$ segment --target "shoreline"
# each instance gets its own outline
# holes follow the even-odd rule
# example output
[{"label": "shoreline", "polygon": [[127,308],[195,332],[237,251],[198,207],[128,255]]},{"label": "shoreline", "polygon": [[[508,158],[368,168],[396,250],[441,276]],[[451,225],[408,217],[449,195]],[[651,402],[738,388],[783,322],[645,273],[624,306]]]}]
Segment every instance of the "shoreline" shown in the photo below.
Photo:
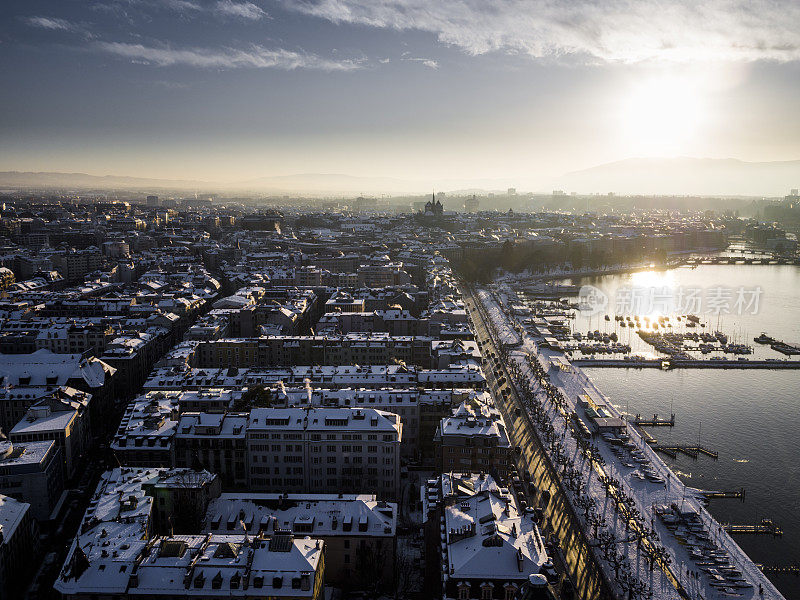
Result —
[{"label": "shoreline", "polygon": [[[657,368],[667,370],[682,368],[691,368],[700,369],[704,368],[717,369],[800,369],[800,360],[777,360],[773,361],[763,360],[750,360],[746,361],[730,360],[682,360],[670,361],[666,359],[649,359],[637,361],[618,359],[597,359],[579,358],[568,361],[574,365],[583,367],[610,368]],[[669,367],[664,367],[665,360],[669,362]]]}]

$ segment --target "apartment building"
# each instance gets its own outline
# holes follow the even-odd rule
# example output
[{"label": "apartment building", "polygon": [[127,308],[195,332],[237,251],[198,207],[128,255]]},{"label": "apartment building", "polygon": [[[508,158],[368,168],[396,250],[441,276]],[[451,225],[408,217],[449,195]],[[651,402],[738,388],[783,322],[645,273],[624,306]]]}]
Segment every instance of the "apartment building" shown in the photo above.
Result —
[{"label": "apartment building", "polygon": [[373,492],[381,499],[395,499],[399,493],[400,475],[400,450],[403,428],[399,415],[372,409],[320,408],[272,408],[251,410],[247,432],[247,444],[250,461],[249,489],[294,492],[306,492],[311,491],[353,493],[365,491]]},{"label": "apartment building", "polygon": [[371,365],[388,364],[396,362],[427,367],[432,365],[431,337],[393,336],[383,333],[363,334],[359,332],[345,335],[286,336],[265,336],[257,338],[229,338],[201,342],[196,351],[197,366],[211,368],[232,367],[243,367],[247,368],[300,365]]},{"label": "apartment building", "polygon": [[174,466],[207,470],[218,475],[226,488],[244,489],[248,482],[248,442],[246,438],[248,426],[248,413],[230,413],[226,414],[189,412],[181,414],[174,436],[174,448],[175,461]]},{"label": "apartment building", "polygon": [[502,417],[488,394],[481,398],[472,398],[460,404],[451,415],[442,419],[435,435],[434,441],[440,460],[441,471],[483,472],[490,473],[502,479],[507,476],[512,460],[512,446]]},{"label": "apartment building", "polygon": [[63,471],[61,453],[54,440],[20,443],[14,443],[3,438],[0,442],[0,493],[30,505],[30,515],[42,523],[50,519],[51,513],[64,489]]},{"label": "apartment building", "polygon": [[373,389],[402,387],[407,388],[417,387],[434,390],[445,390],[467,388],[482,390],[486,387],[486,380],[479,364],[451,364],[444,369],[426,369],[398,364],[370,365],[352,365],[294,366],[267,368],[209,367],[198,367],[178,366],[154,369],[142,388],[146,391],[171,390],[194,390],[211,387],[224,388],[247,386],[273,387],[280,385],[305,387],[306,383],[314,388],[340,389],[347,388]]},{"label": "apartment building", "polygon": [[[213,474],[191,470],[137,469],[116,469],[104,474],[86,511],[81,528],[72,545],[54,587],[64,598],[72,600],[105,600],[109,598],[236,598],[260,600],[266,597],[290,600],[319,600],[322,596],[325,568],[325,544],[321,539],[308,537],[297,538],[279,533],[251,536],[240,530],[234,533],[216,534],[202,531],[202,517],[210,499],[220,494]],[[181,535],[172,535],[173,524],[184,520]],[[199,514],[197,522],[181,518],[187,513]],[[166,534],[157,533],[159,522],[171,532]]]},{"label": "apartment building", "polygon": [[208,505],[204,529],[213,534],[229,534],[243,531],[252,536],[293,535],[297,537],[311,536],[323,540],[326,550],[325,583],[345,589],[374,588],[391,592],[394,581],[395,543],[398,509],[397,504],[378,500],[374,494],[309,494],[223,493]]},{"label": "apartment building", "polygon": [[9,432],[9,437],[12,441],[20,443],[48,440],[53,440],[60,451],[65,481],[74,476],[80,467],[91,442],[91,426],[87,409],[90,397],[87,393],[68,388],[41,400],[29,408],[26,414]]},{"label": "apartment building", "polygon": [[11,497],[0,495],[0,600],[13,600],[23,596],[28,579],[36,567],[36,560],[39,555],[36,544],[38,532],[29,504],[17,500]]}]

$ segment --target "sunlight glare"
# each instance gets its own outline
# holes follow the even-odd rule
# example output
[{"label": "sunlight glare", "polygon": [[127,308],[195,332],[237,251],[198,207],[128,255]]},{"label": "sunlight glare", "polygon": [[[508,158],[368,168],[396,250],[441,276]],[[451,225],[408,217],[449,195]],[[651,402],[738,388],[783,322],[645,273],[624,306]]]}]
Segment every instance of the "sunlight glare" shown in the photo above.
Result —
[{"label": "sunlight glare", "polygon": [[632,88],[622,103],[620,116],[622,137],[632,153],[640,155],[665,156],[688,152],[687,145],[695,136],[699,127],[702,123],[703,109],[699,86],[688,77],[668,76],[651,77],[638,81]]}]

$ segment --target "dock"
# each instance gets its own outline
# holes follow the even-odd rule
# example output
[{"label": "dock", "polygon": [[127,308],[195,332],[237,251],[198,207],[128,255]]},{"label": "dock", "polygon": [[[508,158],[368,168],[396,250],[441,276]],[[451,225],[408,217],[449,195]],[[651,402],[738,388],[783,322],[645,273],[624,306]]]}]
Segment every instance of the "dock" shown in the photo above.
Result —
[{"label": "dock", "polygon": [[800,575],[800,564],[788,565],[770,565],[756,564],[764,574],[789,574],[797,576]]},{"label": "dock", "polygon": [[654,445],[657,443],[657,439],[650,434],[644,429],[637,429],[641,436],[648,445]]},{"label": "dock", "polygon": [[795,344],[791,344],[780,341],[776,341],[770,345],[771,349],[786,355],[789,356],[800,354],[800,347]]},{"label": "dock", "polygon": [[657,427],[662,426],[675,427],[675,415],[673,412],[669,419],[659,419],[658,414],[654,414],[652,419],[642,419],[638,413],[633,422],[636,425],[640,427]]},{"label": "dock", "polygon": [[740,488],[739,490],[725,491],[712,491],[698,490],[701,496],[708,500],[715,499],[739,499],[743,502],[745,498],[745,488]]},{"label": "dock", "polygon": [[542,284],[536,285],[521,286],[521,291],[528,297],[532,299],[557,300],[563,298],[578,295],[579,287],[575,285],[558,284],[554,285],[547,285]]},{"label": "dock", "polygon": [[692,359],[688,360],[676,359],[664,359],[630,360],[605,358],[597,359],[583,357],[570,359],[573,365],[592,368],[651,368],[666,369],[689,368],[732,369],[800,369],[800,360],[790,359],[741,360],[735,359]]},{"label": "dock", "polygon": [[[757,253],[762,257],[728,256],[691,256],[683,260],[682,264],[691,266],[704,265],[800,265],[800,258],[787,256],[779,256],[764,252],[766,253]],[[757,252],[749,252],[755,255]]]},{"label": "dock", "polygon": [[731,534],[756,534],[778,536],[783,536],[783,531],[776,523],[770,519],[763,519],[759,524],[723,524],[724,529]]},{"label": "dock", "polygon": [[701,446],[673,445],[667,446],[653,445],[653,450],[669,456],[674,459],[677,458],[678,453],[682,453],[696,460],[700,454],[705,455],[715,460],[718,460],[718,452],[706,448]]}]

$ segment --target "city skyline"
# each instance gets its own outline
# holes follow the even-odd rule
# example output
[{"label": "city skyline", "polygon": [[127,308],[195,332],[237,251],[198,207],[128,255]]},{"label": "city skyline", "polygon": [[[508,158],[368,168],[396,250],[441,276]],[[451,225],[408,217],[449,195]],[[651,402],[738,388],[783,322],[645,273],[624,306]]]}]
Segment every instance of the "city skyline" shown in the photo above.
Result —
[{"label": "city skyline", "polygon": [[800,7],[790,2],[710,2],[700,7],[674,0],[658,9],[650,2],[498,3],[489,10],[478,2],[368,2],[334,0],[316,2],[163,0],[111,0],[103,2],[7,2],[2,9],[0,72],[6,82],[0,170],[80,172],[230,183],[297,173],[341,173],[353,176],[472,182],[476,179],[543,186],[564,173],[636,157],[701,157],[762,162],[800,159],[800,124],[792,112],[800,81],[800,33],[791,28],[800,18]]}]

